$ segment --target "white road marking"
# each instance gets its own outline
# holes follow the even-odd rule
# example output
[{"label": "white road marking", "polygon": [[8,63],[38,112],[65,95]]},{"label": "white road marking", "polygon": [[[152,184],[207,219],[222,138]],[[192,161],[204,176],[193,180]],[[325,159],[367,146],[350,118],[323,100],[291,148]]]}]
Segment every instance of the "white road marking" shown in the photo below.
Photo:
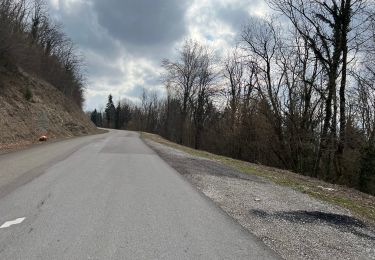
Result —
[{"label": "white road marking", "polygon": [[1,227],[0,225],[0,229],[7,228],[13,225],[16,225],[22,223],[25,219],[25,217],[21,218],[18,218],[14,220],[5,222]]}]

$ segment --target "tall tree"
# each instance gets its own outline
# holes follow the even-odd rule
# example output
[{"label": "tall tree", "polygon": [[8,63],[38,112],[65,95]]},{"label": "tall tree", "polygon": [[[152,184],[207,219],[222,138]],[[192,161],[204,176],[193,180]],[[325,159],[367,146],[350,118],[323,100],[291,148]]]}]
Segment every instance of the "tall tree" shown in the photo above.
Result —
[{"label": "tall tree", "polygon": [[93,112],[92,112],[90,117],[92,122],[97,126],[98,126],[98,119],[97,121],[98,117],[98,114],[96,109],[95,108]]},{"label": "tall tree", "polygon": [[196,83],[199,74],[200,60],[203,51],[203,47],[197,42],[191,40],[187,40],[184,44],[181,50],[179,50],[179,56],[177,61],[163,60],[163,67],[166,71],[165,80],[168,86],[172,87],[173,90],[181,101],[181,105],[180,110],[181,114],[180,125],[180,134],[179,143],[183,143],[185,132],[186,125],[188,116],[190,112],[189,102],[196,93]]},{"label": "tall tree", "polygon": [[218,91],[218,87],[214,85],[216,79],[218,75],[215,71],[214,66],[214,56],[206,46],[203,50],[199,58],[199,64],[197,80],[196,85],[196,93],[190,100],[192,106],[193,112],[194,123],[195,131],[194,143],[195,149],[200,149],[202,140],[202,134],[204,130],[204,125],[209,113],[212,106],[212,99]]},{"label": "tall tree", "polygon": [[113,102],[113,98],[111,94],[108,97],[108,103],[107,101],[105,112],[107,125],[105,125],[109,128],[115,128],[116,118],[116,109]]},{"label": "tall tree", "polygon": [[[300,35],[302,36],[314,53],[321,65],[326,77],[326,87],[322,93],[325,101],[323,125],[320,140],[319,151],[317,155],[315,169],[315,176],[320,170],[325,178],[339,180],[343,173],[343,169],[342,158],[345,146],[346,122],[346,101],[347,73],[349,34],[352,23],[357,16],[362,15],[366,0],[333,0],[329,2],[317,0],[269,0],[271,6],[286,16],[292,23]],[[339,118],[339,134],[337,134],[337,118]],[[337,81],[341,76],[341,81],[339,87]],[[337,89],[339,89],[339,98],[337,98]],[[354,25],[359,28],[358,24]]]}]

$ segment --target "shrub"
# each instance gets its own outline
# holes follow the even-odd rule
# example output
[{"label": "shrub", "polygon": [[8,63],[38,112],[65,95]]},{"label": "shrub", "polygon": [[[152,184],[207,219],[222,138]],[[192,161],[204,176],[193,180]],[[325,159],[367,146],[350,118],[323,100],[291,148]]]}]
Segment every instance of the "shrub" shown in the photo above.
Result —
[{"label": "shrub", "polygon": [[359,180],[360,188],[361,191],[375,195],[375,146],[371,145],[370,146],[364,149],[362,153],[361,167],[360,172]]},{"label": "shrub", "polygon": [[24,98],[28,101],[31,101],[33,96],[33,95],[29,87],[28,86],[25,90],[24,94]]}]

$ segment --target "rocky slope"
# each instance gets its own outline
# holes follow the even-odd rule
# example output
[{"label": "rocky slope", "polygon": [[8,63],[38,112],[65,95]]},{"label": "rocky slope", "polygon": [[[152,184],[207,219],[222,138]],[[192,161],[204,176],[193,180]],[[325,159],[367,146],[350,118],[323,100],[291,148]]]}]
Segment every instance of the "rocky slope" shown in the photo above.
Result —
[{"label": "rocky slope", "polygon": [[21,71],[13,72],[0,68],[0,151],[16,148],[38,142],[40,136],[46,134],[49,139],[62,138],[97,133],[98,131],[88,118],[76,104],[64,96],[61,92],[51,85],[26,73]]}]

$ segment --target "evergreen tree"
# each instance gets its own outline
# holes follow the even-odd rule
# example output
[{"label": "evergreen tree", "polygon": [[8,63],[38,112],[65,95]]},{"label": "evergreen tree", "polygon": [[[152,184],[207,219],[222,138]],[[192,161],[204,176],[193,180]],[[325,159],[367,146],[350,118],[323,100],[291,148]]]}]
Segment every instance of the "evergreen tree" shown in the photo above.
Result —
[{"label": "evergreen tree", "polygon": [[97,115],[97,126],[99,127],[103,127],[103,117],[101,112],[98,112]]},{"label": "evergreen tree", "polygon": [[108,97],[108,101],[106,107],[105,112],[107,124],[106,126],[109,128],[115,128],[115,121],[116,113],[116,109],[113,103],[113,99],[111,93]]},{"label": "evergreen tree", "polygon": [[115,119],[115,127],[116,129],[120,129],[122,125],[121,118],[121,105],[119,101],[116,108]]},{"label": "evergreen tree", "polygon": [[97,127],[98,125],[98,119],[97,121],[98,117],[98,114],[96,108],[91,114],[91,120]]}]

